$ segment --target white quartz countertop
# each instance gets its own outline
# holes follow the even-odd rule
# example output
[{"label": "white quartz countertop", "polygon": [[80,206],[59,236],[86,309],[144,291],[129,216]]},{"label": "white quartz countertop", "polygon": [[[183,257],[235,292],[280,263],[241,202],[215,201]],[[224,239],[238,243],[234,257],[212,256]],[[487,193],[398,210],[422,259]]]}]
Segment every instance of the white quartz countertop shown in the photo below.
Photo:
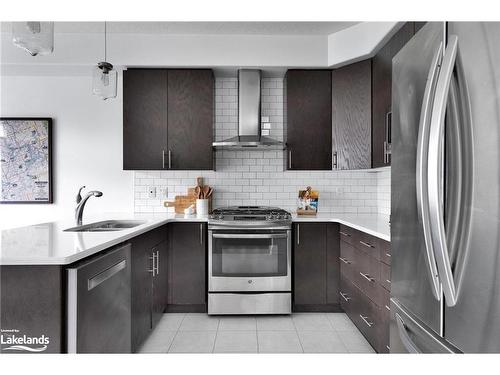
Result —
[{"label": "white quartz countertop", "polygon": [[[163,214],[144,214],[136,213],[122,214],[105,214],[85,218],[83,224],[107,220],[141,220],[146,222],[136,227],[119,231],[101,232],[67,232],[63,230],[76,226],[72,220],[65,220],[50,222],[10,229],[0,230],[0,265],[66,265],[77,261],[170,222],[208,222],[208,217],[185,216],[171,213]],[[390,240],[390,227],[386,218],[374,215],[336,214],[319,214],[313,217],[293,216],[293,222],[338,222],[388,241]]]}]

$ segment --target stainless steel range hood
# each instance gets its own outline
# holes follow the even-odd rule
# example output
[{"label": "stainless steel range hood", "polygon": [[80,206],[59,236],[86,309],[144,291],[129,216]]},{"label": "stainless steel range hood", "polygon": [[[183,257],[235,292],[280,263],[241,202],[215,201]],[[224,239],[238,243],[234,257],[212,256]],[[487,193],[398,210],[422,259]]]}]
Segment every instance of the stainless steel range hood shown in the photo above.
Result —
[{"label": "stainless steel range hood", "polygon": [[239,117],[238,130],[238,136],[221,141],[213,142],[213,147],[220,149],[250,150],[255,149],[283,149],[285,148],[283,143],[266,136],[261,136],[261,127],[260,123],[261,115],[261,71],[253,69],[242,69],[238,71],[238,112]]}]

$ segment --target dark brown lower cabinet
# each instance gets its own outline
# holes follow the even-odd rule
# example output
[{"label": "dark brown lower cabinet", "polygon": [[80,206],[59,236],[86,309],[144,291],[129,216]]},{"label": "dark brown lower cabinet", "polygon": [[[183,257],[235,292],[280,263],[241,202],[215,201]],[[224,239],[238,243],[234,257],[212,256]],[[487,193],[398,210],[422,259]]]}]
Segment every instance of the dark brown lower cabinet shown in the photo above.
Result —
[{"label": "dark brown lower cabinet", "polygon": [[340,244],[340,289],[339,293],[341,307],[376,351],[380,353],[389,353],[390,291],[390,266],[380,261],[381,255],[388,252],[389,243],[350,228],[341,227],[340,231],[350,235],[341,237]]},{"label": "dark brown lower cabinet", "polygon": [[[42,353],[65,353],[64,343],[65,331],[64,319],[65,315],[64,271],[62,266],[33,266],[13,265],[0,267],[0,329],[4,332],[13,332],[14,336],[40,337],[44,335],[49,341],[46,348]],[[4,350],[11,345],[1,343],[1,353],[15,353],[16,351]],[[3,337],[8,337],[9,333],[2,333]]]},{"label": "dark brown lower cabinet", "polygon": [[[131,324],[132,344],[132,351],[136,352],[155,326],[166,309],[167,297],[167,274],[168,270],[167,247],[167,227],[163,226],[132,239],[132,283],[132,320]],[[155,270],[153,274],[153,265],[155,266]]]},{"label": "dark brown lower cabinet", "polygon": [[207,253],[206,224],[202,223],[170,223],[168,233],[168,300],[167,310],[170,312],[207,312],[207,287],[206,283],[207,273]]},{"label": "dark brown lower cabinet", "polygon": [[338,231],[338,225],[331,223],[296,223],[294,227],[293,264],[293,310],[297,312],[316,311],[339,311],[338,289],[339,283],[339,271],[338,258],[339,254]]}]

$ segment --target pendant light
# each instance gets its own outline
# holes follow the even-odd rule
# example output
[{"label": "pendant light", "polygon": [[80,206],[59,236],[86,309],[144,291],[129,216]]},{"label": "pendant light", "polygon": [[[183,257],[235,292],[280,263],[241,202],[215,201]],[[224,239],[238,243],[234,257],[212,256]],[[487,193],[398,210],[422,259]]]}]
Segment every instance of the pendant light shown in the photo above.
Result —
[{"label": "pendant light", "polygon": [[98,96],[105,100],[109,98],[115,98],[117,94],[117,71],[113,69],[113,65],[105,60],[107,60],[107,31],[106,29],[107,25],[104,21],[104,61],[100,62],[94,67],[93,74],[93,94]]},{"label": "pendant light", "polygon": [[12,40],[15,45],[20,48],[23,49],[33,56],[40,55],[47,55],[53,52],[54,46],[54,22],[32,22],[12,22]]}]

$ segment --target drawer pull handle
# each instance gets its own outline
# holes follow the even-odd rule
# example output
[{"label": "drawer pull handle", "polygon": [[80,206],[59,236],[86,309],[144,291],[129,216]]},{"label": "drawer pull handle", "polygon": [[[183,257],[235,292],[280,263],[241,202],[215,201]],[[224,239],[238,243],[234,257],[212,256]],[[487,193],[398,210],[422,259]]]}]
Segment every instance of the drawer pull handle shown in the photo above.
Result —
[{"label": "drawer pull handle", "polygon": [[387,305],[385,305],[385,307],[389,312],[391,310],[389,306]]},{"label": "drawer pull handle", "polygon": [[360,275],[367,280],[371,282],[375,282],[375,279],[371,277],[367,274],[365,274],[361,272],[359,272]]},{"label": "drawer pull handle", "polygon": [[359,242],[363,245],[370,248],[374,248],[374,246],[366,242],[360,240]]},{"label": "drawer pull handle", "polygon": [[374,323],[367,320],[368,319],[367,315],[366,317],[360,314],[361,315],[359,315],[362,320],[364,321],[367,326],[371,328],[372,327]]},{"label": "drawer pull handle", "polygon": [[351,235],[345,232],[341,231],[339,231],[340,234],[347,237],[351,237]]},{"label": "drawer pull handle", "polygon": [[391,256],[391,254],[387,253],[385,255],[390,258]]},{"label": "drawer pull handle", "polygon": [[351,264],[352,263],[351,261],[344,259],[346,258],[340,257],[339,258],[343,263],[347,264]]},{"label": "drawer pull handle", "polygon": [[386,345],[386,347],[389,351],[390,350],[390,346]]},{"label": "drawer pull handle", "polygon": [[386,279],[386,282],[390,284],[391,284],[391,281]]},{"label": "drawer pull handle", "polygon": [[351,300],[351,298],[347,296],[347,294],[340,292],[341,297],[347,302],[350,300]]}]

